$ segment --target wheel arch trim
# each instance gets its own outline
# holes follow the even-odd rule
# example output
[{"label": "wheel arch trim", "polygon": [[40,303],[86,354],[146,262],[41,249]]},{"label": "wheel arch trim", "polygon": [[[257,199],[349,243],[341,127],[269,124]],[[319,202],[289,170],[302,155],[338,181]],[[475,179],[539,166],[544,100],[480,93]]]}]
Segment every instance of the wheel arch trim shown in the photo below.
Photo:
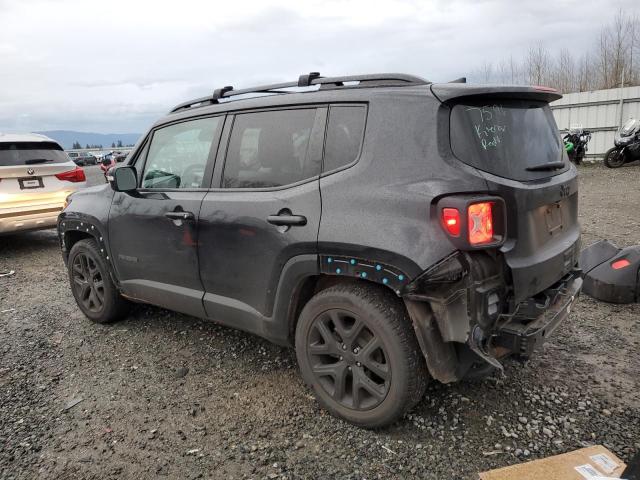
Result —
[{"label": "wheel arch trim", "polygon": [[[95,240],[98,245],[98,248],[109,269],[109,273],[112,280],[118,289],[120,289],[120,284],[117,277],[114,264],[108,246],[106,234],[106,229],[98,219],[90,215],[74,213],[68,214],[64,212],[59,215],[57,228],[62,254],[66,265],[69,253],[73,245],[83,238],[91,238]],[[81,237],[72,242],[70,240],[77,236]]]}]

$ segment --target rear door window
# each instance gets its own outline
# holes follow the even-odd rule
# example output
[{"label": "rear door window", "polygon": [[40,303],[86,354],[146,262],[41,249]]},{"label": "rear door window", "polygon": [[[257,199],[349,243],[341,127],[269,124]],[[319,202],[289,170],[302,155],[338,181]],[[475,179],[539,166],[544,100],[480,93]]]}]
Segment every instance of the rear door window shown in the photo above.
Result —
[{"label": "rear door window", "polygon": [[450,118],[451,145],[454,155],[460,160],[481,170],[503,177],[522,181],[533,180],[559,174],[569,169],[569,162],[565,162],[565,166],[559,169],[531,171],[526,169],[563,160],[563,151],[557,126],[547,102],[520,100],[498,100],[463,103],[453,106]]},{"label": "rear door window", "polygon": [[328,172],[349,164],[355,161],[359,155],[363,137],[365,121],[366,108],[363,106],[332,106],[330,110],[326,136],[323,171]]},{"label": "rear door window", "polygon": [[0,166],[14,166],[44,164],[57,163],[64,163],[70,161],[61,146],[54,142],[10,142],[4,143],[0,142]]},{"label": "rear door window", "polygon": [[305,108],[276,111],[264,111],[236,115],[228,146],[222,182],[223,188],[265,188],[285,186],[318,176],[320,172],[320,161],[309,157],[308,149],[316,115],[316,108]]}]

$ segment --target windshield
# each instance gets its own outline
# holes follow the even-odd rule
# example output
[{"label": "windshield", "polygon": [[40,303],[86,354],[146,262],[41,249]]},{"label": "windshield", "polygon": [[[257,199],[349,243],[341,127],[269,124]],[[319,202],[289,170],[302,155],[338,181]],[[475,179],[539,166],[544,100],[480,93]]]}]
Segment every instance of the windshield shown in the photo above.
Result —
[{"label": "windshield", "polygon": [[52,163],[60,163],[69,162],[68,158],[60,146],[54,142],[15,142],[13,143],[0,143],[0,166],[11,166],[28,165]]},{"label": "windshield", "polygon": [[563,151],[558,130],[549,106],[546,102],[523,100],[492,99],[479,102],[466,102],[453,106],[450,119],[451,144],[454,155],[462,161],[481,170],[506,178],[524,181],[547,177],[561,173],[569,168],[568,162],[560,168],[544,168],[546,164],[557,164],[563,160]]},{"label": "windshield", "polygon": [[640,129],[640,120],[636,119],[630,119],[620,128],[620,132],[619,132],[621,136],[629,136],[633,134]]}]

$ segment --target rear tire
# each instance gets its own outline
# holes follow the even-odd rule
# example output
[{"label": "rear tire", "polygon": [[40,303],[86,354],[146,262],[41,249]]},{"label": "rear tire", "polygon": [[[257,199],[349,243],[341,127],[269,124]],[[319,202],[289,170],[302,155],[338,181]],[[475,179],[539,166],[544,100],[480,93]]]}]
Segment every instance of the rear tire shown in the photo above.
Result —
[{"label": "rear tire", "polygon": [[97,323],[109,323],[124,318],[129,311],[130,303],[121,296],[111,278],[109,268],[102,256],[95,240],[91,239],[83,239],[74,244],[70,251],[67,263],[68,272],[71,288],[75,299],[81,311],[91,320]]},{"label": "rear tire", "polygon": [[358,426],[369,428],[383,427],[396,421],[419,402],[425,391],[428,376],[424,359],[405,309],[401,301],[386,288],[372,284],[354,282],[330,287],[315,295],[302,310],[296,329],[295,341],[297,357],[303,379],[313,389],[320,404],[332,414]]},{"label": "rear tire", "polygon": [[606,153],[604,157],[604,164],[609,168],[618,168],[624,165],[625,161],[624,155],[620,152],[618,148],[614,147],[614,148],[609,149]]}]

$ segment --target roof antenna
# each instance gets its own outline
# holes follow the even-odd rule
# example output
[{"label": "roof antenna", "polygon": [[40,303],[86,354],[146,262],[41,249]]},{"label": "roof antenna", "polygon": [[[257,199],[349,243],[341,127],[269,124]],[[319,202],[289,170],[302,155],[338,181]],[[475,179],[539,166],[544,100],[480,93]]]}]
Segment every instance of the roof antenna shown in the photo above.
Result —
[{"label": "roof antenna", "polygon": [[306,87],[310,86],[313,80],[317,78],[320,78],[320,73],[318,72],[310,72],[309,74],[301,75],[299,76],[298,83],[298,87]]},{"label": "roof antenna", "polygon": [[447,83],[467,83],[467,78],[465,77],[461,77],[459,78],[458,78]]}]

